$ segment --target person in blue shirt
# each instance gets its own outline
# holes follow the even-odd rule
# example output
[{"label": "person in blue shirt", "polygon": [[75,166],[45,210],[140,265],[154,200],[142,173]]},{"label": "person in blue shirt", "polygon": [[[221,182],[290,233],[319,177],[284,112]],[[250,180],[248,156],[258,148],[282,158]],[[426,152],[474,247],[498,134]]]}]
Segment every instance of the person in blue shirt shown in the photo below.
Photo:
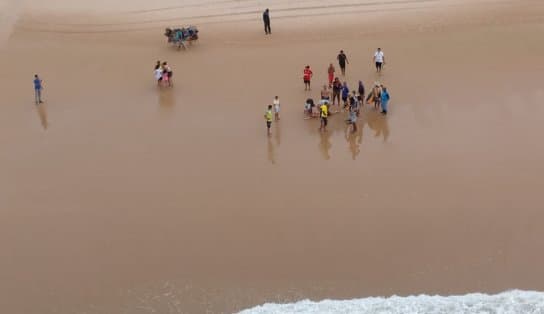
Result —
[{"label": "person in blue shirt", "polygon": [[348,105],[348,99],[350,91],[348,87],[347,82],[344,82],[342,87],[341,94],[342,99],[344,103],[344,109],[346,109]]},{"label": "person in blue shirt", "polygon": [[381,113],[384,115],[386,115],[388,111],[388,101],[390,100],[390,96],[387,90],[387,88],[382,85],[381,88],[381,105],[382,109]]},{"label": "person in blue shirt", "polygon": [[43,103],[42,99],[41,98],[41,92],[43,88],[42,83],[42,81],[37,74],[34,77],[34,82],[33,80],[34,85],[35,95],[35,99],[36,105],[39,104]]}]

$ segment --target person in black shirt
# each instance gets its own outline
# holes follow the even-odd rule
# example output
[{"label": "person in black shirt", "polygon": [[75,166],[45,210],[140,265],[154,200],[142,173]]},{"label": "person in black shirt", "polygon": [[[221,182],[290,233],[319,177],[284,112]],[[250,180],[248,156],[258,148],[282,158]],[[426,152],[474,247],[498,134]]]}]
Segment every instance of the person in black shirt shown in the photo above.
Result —
[{"label": "person in black shirt", "polygon": [[347,57],[343,51],[342,49],[337,57],[339,64],[339,65],[341,69],[342,75],[345,76],[346,63],[350,64],[347,58]]},{"label": "person in black shirt", "polygon": [[270,19],[269,13],[269,9],[268,8],[264,11],[263,16],[263,20],[264,24],[265,34],[271,34]]}]

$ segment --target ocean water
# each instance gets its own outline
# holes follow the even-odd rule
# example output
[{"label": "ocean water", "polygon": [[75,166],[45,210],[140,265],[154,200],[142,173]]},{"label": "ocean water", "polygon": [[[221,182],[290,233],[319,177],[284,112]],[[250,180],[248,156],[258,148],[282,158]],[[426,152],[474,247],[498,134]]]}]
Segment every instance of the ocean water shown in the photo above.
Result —
[{"label": "ocean water", "polygon": [[492,295],[477,293],[455,296],[432,296],[424,295],[403,297],[395,296],[384,298],[377,297],[348,300],[324,300],[315,302],[308,300],[285,304],[277,304],[269,303],[241,311],[239,314],[311,314],[339,313],[346,314],[448,314],[452,313],[469,314],[544,314],[544,292],[514,290]]}]

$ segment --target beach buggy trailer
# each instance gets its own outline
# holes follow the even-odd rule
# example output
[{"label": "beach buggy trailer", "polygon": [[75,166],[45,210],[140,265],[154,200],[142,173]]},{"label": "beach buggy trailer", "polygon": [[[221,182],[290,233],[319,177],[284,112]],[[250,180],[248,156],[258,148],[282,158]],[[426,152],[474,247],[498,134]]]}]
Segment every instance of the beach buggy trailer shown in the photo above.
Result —
[{"label": "beach buggy trailer", "polygon": [[187,47],[186,43],[191,44],[199,39],[198,32],[199,32],[196,26],[187,26],[189,27],[175,28],[166,28],[164,35],[168,38],[168,42],[175,46],[179,49],[183,47],[185,50]]}]

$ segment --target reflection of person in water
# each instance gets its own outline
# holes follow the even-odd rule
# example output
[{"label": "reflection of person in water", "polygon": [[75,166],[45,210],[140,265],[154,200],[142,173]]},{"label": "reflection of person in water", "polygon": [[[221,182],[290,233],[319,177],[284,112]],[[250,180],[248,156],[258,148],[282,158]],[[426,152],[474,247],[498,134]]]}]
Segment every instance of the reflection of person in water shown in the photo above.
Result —
[{"label": "reflection of person in water", "polygon": [[319,147],[322,153],[325,160],[330,160],[330,149],[332,146],[330,139],[331,135],[331,132],[320,132],[320,140]]},{"label": "reflection of person in water", "polygon": [[275,148],[271,138],[269,136],[268,139],[268,148],[267,146],[268,154],[268,160],[273,164],[275,164],[276,163]]},{"label": "reflection of person in water", "polygon": [[382,115],[378,115],[377,113],[372,112],[372,114],[368,116],[367,122],[370,128],[375,131],[375,135],[373,136],[378,137],[383,136],[383,140],[385,141],[388,139],[390,132],[388,126],[387,117]]},{"label": "reflection of person in water", "polygon": [[352,159],[355,161],[360,152],[360,149],[359,144],[357,140],[357,134],[352,132],[346,131],[345,136],[346,141],[348,142],[349,148],[352,154]]}]

